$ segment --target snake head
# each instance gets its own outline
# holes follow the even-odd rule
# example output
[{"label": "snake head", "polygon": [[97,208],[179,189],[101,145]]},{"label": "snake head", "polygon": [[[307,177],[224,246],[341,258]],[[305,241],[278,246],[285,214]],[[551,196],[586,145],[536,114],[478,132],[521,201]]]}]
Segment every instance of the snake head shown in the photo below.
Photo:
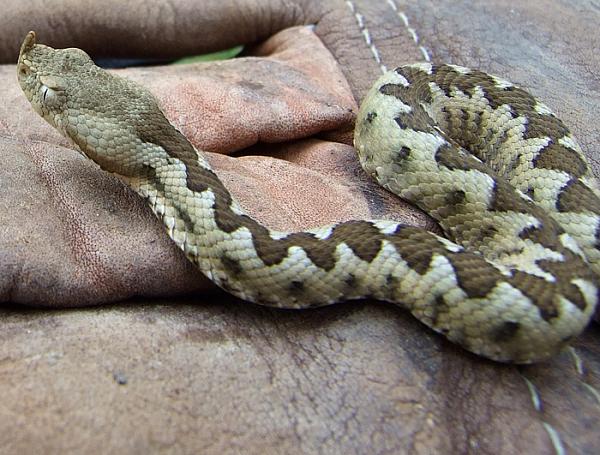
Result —
[{"label": "snake head", "polygon": [[134,158],[135,147],[143,142],[139,137],[148,127],[148,117],[157,118],[159,122],[166,122],[153,96],[147,91],[133,82],[117,76],[95,65],[87,53],[77,48],[56,49],[36,42],[36,34],[32,31],[27,34],[21,47],[17,68],[18,80],[23,91],[37,113],[64,135],[72,140],[86,157],[90,158],[107,171],[129,176],[137,175],[147,169]]},{"label": "snake head", "polygon": [[30,31],[26,36],[21,47],[17,67],[18,80],[23,91],[35,110],[47,121],[67,136],[65,117],[68,112],[69,104],[69,98],[72,93],[69,89],[72,82],[88,72],[95,66],[89,56],[82,50],[73,48],[67,49],[54,49],[48,46],[36,43],[36,32]]}]

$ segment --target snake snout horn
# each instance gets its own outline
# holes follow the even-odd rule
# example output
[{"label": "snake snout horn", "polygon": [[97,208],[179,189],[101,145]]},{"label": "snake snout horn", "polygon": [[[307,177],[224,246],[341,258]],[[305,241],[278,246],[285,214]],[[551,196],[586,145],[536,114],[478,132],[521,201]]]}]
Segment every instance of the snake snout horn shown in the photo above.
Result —
[{"label": "snake snout horn", "polygon": [[36,42],[36,35],[34,31],[29,31],[25,37],[25,38],[21,46],[20,53],[20,55],[22,55],[30,50],[35,46]]}]

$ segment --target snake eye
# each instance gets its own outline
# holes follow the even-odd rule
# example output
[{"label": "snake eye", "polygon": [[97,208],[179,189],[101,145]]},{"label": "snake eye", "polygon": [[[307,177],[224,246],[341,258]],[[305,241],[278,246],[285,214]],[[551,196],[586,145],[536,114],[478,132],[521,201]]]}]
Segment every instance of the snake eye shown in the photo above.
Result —
[{"label": "snake eye", "polygon": [[51,106],[55,105],[58,101],[58,97],[56,91],[52,89],[45,85],[41,85],[40,89],[40,94],[42,99],[42,103],[46,105],[47,106]]}]

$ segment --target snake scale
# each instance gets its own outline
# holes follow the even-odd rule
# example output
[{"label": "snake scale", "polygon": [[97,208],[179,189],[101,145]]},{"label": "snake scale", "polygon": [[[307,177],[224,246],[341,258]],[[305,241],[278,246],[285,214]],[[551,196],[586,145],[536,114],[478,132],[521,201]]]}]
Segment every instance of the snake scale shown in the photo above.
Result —
[{"label": "snake scale", "polygon": [[550,357],[582,331],[593,315],[598,298],[600,200],[596,184],[579,146],[565,125],[543,104],[513,84],[482,72],[452,65],[417,64],[400,67],[377,80],[363,101],[356,120],[355,144],[362,167],[384,187],[423,209],[439,223],[449,240],[422,229],[384,220],[354,220],[300,232],[275,232],[245,214],[199,151],[166,119],[153,96],[141,86],[97,67],[81,49],[56,49],[36,43],[33,31],[23,41],[17,67],[19,83],[35,110],[106,171],[117,174],[146,201],[165,226],[169,236],[213,283],[239,298],[265,305],[288,308],[308,308],[350,299],[371,298],[391,302],[411,311],[422,322],[470,351],[498,361],[528,363]]}]

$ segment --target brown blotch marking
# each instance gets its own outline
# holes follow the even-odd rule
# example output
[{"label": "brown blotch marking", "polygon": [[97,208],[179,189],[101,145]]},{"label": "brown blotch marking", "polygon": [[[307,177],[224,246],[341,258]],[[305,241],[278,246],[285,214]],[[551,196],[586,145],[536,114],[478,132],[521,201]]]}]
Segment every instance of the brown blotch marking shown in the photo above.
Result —
[{"label": "brown blotch marking", "polygon": [[592,283],[596,283],[596,278],[589,266],[582,258],[568,250],[563,249],[561,252],[566,259],[562,261],[539,260],[537,263],[539,267],[556,277],[557,281],[552,285],[556,286],[556,292],[562,294],[574,304],[578,308],[583,311],[587,308],[587,303],[579,287],[571,283],[572,280],[579,278],[588,281]]},{"label": "brown blotch marking", "polygon": [[[490,148],[492,139],[495,132],[488,124],[484,124],[482,113],[478,111],[471,111],[465,108],[452,108],[449,106],[443,106],[441,110],[443,119],[439,119],[438,122],[442,128],[446,139],[450,142],[466,150],[481,159],[485,161],[485,152]],[[502,141],[502,137],[495,138],[494,142]]]},{"label": "brown blotch marking", "polygon": [[431,80],[437,84],[446,96],[451,96],[451,91],[455,88],[470,96],[474,95],[478,87],[483,91],[483,95],[486,99],[493,110],[503,105],[509,105],[519,111],[528,112],[533,111],[537,102],[529,93],[515,86],[499,87],[494,79],[489,75],[483,72],[476,70],[470,70],[468,73],[464,74],[447,65],[440,65],[432,75]]},{"label": "brown blotch marking", "polygon": [[410,148],[406,146],[402,146],[400,150],[398,150],[396,154],[396,158],[400,160],[404,160],[410,156],[411,150]]},{"label": "brown blotch marking", "polygon": [[290,292],[296,293],[296,292],[300,293],[304,291],[305,289],[305,285],[303,281],[297,280],[292,280],[289,287]]},{"label": "brown blotch marking", "polygon": [[558,239],[558,237],[562,232],[562,230],[553,219],[544,214],[540,221],[540,227],[532,226],[524,227],[518,234],[519,238],[541,244],[545,247],[557,251],[562,251],[563,248]]},{"label": "brown blotch marking", "polygon": [[369,123],[373,123],[371,122],[377,117],[377,113],[375,112],[369,112],[366,116],[365,121]]},{"label": "brown blotch marking", "polygon": [[[427,80],[431,77],[424,70],[410,66],[401,66],[394,69],[394,72],[406,78],[411,85],[415,84],[415,82],[422,80]],[[432,64],[432,69],[434,66]]]},{"label": "brown blotch marking", "polygon": [[386,275],[385,281],[387,287],[392,288],[396,287],[398,284],[399,279],[390,273],[391,274]]},{"label": "brown blotch marking", "polygon": [[[569,284],[563,287],[563,295],[572,303],[578,308],[582,311],[586,311],[587,303],[579,287],[573,284]],[[593,282],[593,280],[589,280]]]},{"label": "brown blotch marking", "polygon": [[480,72],[482,80],[481,84],[483,88],[485,98],[494,110],[503,105],[509,105],[513,113],[513,118],[524,115],[529,116],[530,113],[536,113],[534,109],[537,103],[534,97],[526,91],[516,86],[511,86],[502,88],[497,86],[495,82],[488,76],[484,75]]},{"label": "brown blotch marking", "polygon": [[[568,128],[557,118],[552,114],[540,114],[535,109],[538,103],[533,96],[524,90],[514,86],[500,87],[492,77],[480,71],[472,70],[465,74],[459,72],[449,66],[443,65],[435,68],[430,80],[440,87],[446,96],[450,97],[454,88],[472,97],[479,86],[482,91],[483,95],[493,110],[501,106],[506,105],[510,107],[510,113],[513,118],[520,117],[526,118],[524,139],[543,137],[550,137],[553,143],[557,143],[559,139],[569,134]],[[446,132],[450,138],[473,153],[477,153],[475,149],[482,146],[472,139],[482,137],[481,131],[474,136],[458,130]],[[572,166],[579,169],[581,160],[577,159],[571,164],[560,164],[564,166]]]},{"label": "brown blotch marking", "polygon": [[560,252],[565,256],[565,261],[538,260],[537,264],[540,268],[558,279],[554,282],[549,282],[542,278],[520,271],[514,270],[513,275],[509,282],[519,289],[539,308],[541,317],[547,321],[559,316],[559,311],[557,305],[558,295],[563,295],[574,305],[582,311],[586,309],[587,303],[579,288],[570,282],[574,279],[579,278],[592,282],[596,282],[594,276],[585,262],[579,257],[564,249]]},{"label": "brown blotch marking", "polygon": [[220,258],[221,263],[226,271],[227,270],[228,274],[234,277],[238,276],[243,273],[243,269],[240,264],[237,260],[231,258],[225,254]]},{"label": "brown blotch marking", "polygon": [[499,326],[492,330],[491,334],[491,340],[497,343],[507,343],[511,341],[517,334],[520,328],[520,323],[512,321],[505,321]]},{"label": "brown blotch marking", "polygon": [[[396,73],[401,75],[409,82],[409,86],[397,85],[398,89],[392,89],[388,92],[380,92],[387,95],[395,96],[406,104],[413,105],[417,105],[421,102],[429,104],[433,101],[433,96],[429,84],[430,80],[430,76],[423,71],[415,68],[405,67],[400,67],[395,70]],[[391,86],[396,84],[388,84]]]},{"label": "brown blotch marking", "polygon": [[502,212],[530,213],[535,216],[542,212],[535,207],[532,203],[522,198],[523,197],[516,192],[518,191],[502,178],[496,178],[492,192],[492,199],[489,205],[490,210]]},{"label": "brown blotch marking", "polygon": [[[536,111],[537,101],[533,96],[524,90],[514,86],[500,87],[494,78],[480,71],[472,70],[464,74],[447,65],[434,66],[430,76],[421,70],[410,68],[400,68],[395,70],[410,82],[410,86],[384,90],[386,94],[394,95],[411,105],[417,105],[421,102],[431,103],[432,94],[428,83],[434,82],[447,97],[451,97],[452,92],[456,89],[472,97],[479,88],[492,109],[496,109],[502,106],[509,106],[512,118],[521,117],[526,119],[525,125],[524,138],[550,137],[553,144],[558,144],[559,139],[569,135],[569,129],[553,114],[541,114]],[[480,143],[483,133],[480,113],[459,109],[442,109],[449,129],[445,133],[450,141],[481,157],[482,147],[490,147]],[[577,153],[559,145],[552,145],[539,157],[537,166],[563,170],[577,177],[583,175],[587,166]],[[401,126],[412,127],[408,120],[399,117],[398,122]],[[570,159],[563,159],[566,155]]]},{"label": "brown blotch marking", "polygon": [[532,160],[534,167],[539,168],[561,171],[565,172],[574,177],[578,178],[588,173],[588,168],[587,164],[584,160],[577,152],[558,143],[550,142],[547,146],[540,150],[537,156]]},{"label": "brown blotch marking", "polygon": [[[158,193],[164,197],[166,194],[166,189],[164,184],[158,177],[156,173],[156,169],[149,166],[144,166],[146,176],[152,184],[154,188]],[[176,218],[181,219],[184,223],[186,232],[194,233],[194,228],[195,224],[188,215],[187,210],[183,209],[177,205],[175,200],[171,200],[173,203],[172,207],[176,212]]]},{"label": "brown blotch marking", "polygon": [[549,321],[559,315],[558,309],[554,301],[558,290],[554,283],[549,282],[542,278],[517,270],[512,270],[513,275],[509,281],[514,286],[522,292],[525,296],[529,298],[532,302],[540,310],[540,315],[545,321]]},{"label": "brown blotch marking", "polygon": [[254,226],[250,226],[256,248],[259,255],[264,262],[271,265],[281,262],[287,255],[288,249],[292,246],[297,246],[302,248],[314,264],[325,270],[332,270],[336,263],[335,250],[338,245],[343,242],[351,249],[356,256],[365,261],[371,262],[379,252],[385,235],[380,233],[378,229],[369,222],[365,221],[349,221],[335,226],[327,239],[322,240],[309,233],[293,233],[282,239],[278,240],[271,239],[266,229],[254,222]]},{"label": "brown blotch marking", "polygon": [[177,206],[176,209],[178,218],[182,220],[184,223],[186,232],[194,232],[194,223],[189,216],[186,210],[182,210],[181,208]]},{"label": "brown blotch marking", "polygon": [[432,258],[435,254],[445,256],[453,267],[459,286],[466,292],[469,297],[484,297],[503,277],[500,272],[478,255],[468,252],[455,253],[448,251],[444,245],[431,233],[419,229],[404,226],[398,228],[395,235],[391,240],[402,257],[412,269],[422,275],[429,271]]},{"label": "brown blotch marking", "polygon": [[457,146],[449,144],[443,144],[438,149],[435,156],[436,162],[446,167],[451,170],[457,169],[467,171],[472,170],[476,170],[496,178],[495,174],[487,167],[483,163],[467,153],[461,152]]},{"label": "brown blotch marking", "polygon": [[497,283],[505,279],[503,275],[490,264],[485,261],[482,257],[471,253],[450,253],[448,256],[449,261],[453,267],[457,280],[458,285],[465,291],[469,298],[483,298],[495,287]]},{"label": "brown blotch marking", "polygon": [[480,242],[488,238],[492,238],[498,233],[498,229],[493,225],[490,224],[483,227],[482,227],[476,235],[479,242]]},{"label": "brown blotch marking", "polygon": [[442,118],[439,122],[444,132],[444,136],[451,142],[463,148],[473,154],[478,155],[478,149],[482,148],[481,141],[481,137],[485,131],[483,130],[482,118],[479,112],[471,111],[463,107],[457,107],[443,106],[442,110]]},{"label": "brown blotch marking", "polygon": [[451,170],[458,169],[468,171],[473,169],[488,175],[494,179],[494,187],[492,191],[492,198],[489,208],[492,210],[504,212],[511,211],[519,213],[531,213],[536,216],[540,211],[531,203],[523,199],[511,185],[505,180],[497,175],[478,160],[471,156],[460,152],[454,147],[450,145],[443,145],[437,151],[435,157],[437,162]]},{"label": "brown blotch marking", "polygon": [[434,303],[432,307],[431,324],[433,327],[437,326],[440,314],[447,313],[448,311],[448,306],[443,296],[440,295],[435,297]]},{"label": "brown blotch marking", "polygon": [[460,169],[461,170],[468,170],[468,165],[465,161],[464,157],[457,151],[455,147],[449,144],[442,144],[438,149],[435,155],[435,159],[437,163],[446,167],[450,170]]},{"label": "brown blotch marking", "polygon": [[151,111],[145,111],[139,115],[135,125],[138,136],[143,142],[155,144],[161,147],[171,156],[183,162],[187,170],[187,185],[190,190],[200,192],[206,190],[208,187],[213,188],[214,182],[217,178],[215,174],[208,171],[199,165],[198,160],[198,154],[190,142],[175,128],[171,125],[158,108]]},{"label": "brown blotch marking", "polygon": [[569,129],[565,126],[563,122],[553,115],[548,115],[540,114],[533,110],[524,109],[520,112],[517,108],[517,113],[526,117],[525,130],[523,134],[524,139],[527,139],[541,137],[550,137],[554,142],[558,142],[558,139],[570,134]]},{"label": "brown blotch marking", "polygon": [[405,87],[399,84],[393,84],[390,83],[382,85],[379,89],[379,92],[384,95],[396,97],[404,102],[408,96],[410,92],[410,87]]},{"label": "brown blotch marking", "polygon": [[349,273],[347,277],[344,280],[345,283],[348,288],[354,289],[357,285],[358,281],[357,278],[354,274],[350,273]]},{"label": "brown blotch marking", "polygon": [[594,213],[600,213],[600,201],[594,192],[582,182],[578,180],[572,179],[565,186],[560,193],[556,203],[556,207],[559,212],[572,212],[579,213],[587,211]]},{"label": "brown blotch marking", "polygon": [[386,294],[389,298],[390,301],[402,306],[402,303],[398,302],[394,300],[396,293],[395,291],[397,290],[400,284],[401,278],[399,278],[390,273],[386,275],[385,280]]},{"label": "brown blotch marking", "polygon": [[268,266],[278,264],[286,258],[290,247],[295,246],[302,248],[310,259],[316,266],[325,270],[332,270],[336,263],[335,248],[343,242],[360,258],[370,263],[381,249],[381,243],[385,235],[380,233],[369,221],[353,221],[341,223],[334,227],[329,238],[323,240],[316,238],[313,234],[301,232],[291,234],[281,239],[275,240],[271,238],[267,229],[246,215],[238,215],[231,211],[230,206],[231,199],[217,194],[215,205],[215,217],[218,227],[226,232],[232,232],[241,227],[245,227],[251,232],[254,245],[261,260]]},{"label": "brown blotch marking", "polygon": [[432,120],[420,105],[420,102],[431,102],[431,94],[428,86],[415,86],[411,84],[408,88],[398,84],[385,84],[379,88],[379,92],[385,95],[393,96],[411,107],[410,113],[401,113],[394,119],[400,128],[404,129],[407,128],[417,131],[428,132],[433,132]]},{"label": "brown blotch marking", "polygon": [[371,262],[378,254],[382,246],[382,242],[385,237],[379,230],[369,222],[363,221],[351,221],[353,222],[342,223],[334,228],[331,238],[337,243],[345,242],[359,258],[367,262]]},{"label": "brown blotch marking", "polygon": [[463,203],[466,197],[466,193],[462,190],[456,190],[448,193],[445,197],[445,203],[448,205],[455,205]]},{"label": "brown blotch marking", "polygon": [[336,263],[335,249],[342,241],[351,248],[355,255],[370,263],[381,249],[381,243],[385,236],[368,221],[351,221],[339,224],[334,227],[329,238],[322,240],[317,238],[312,234],[303,232],[293,233],[281,239],[275,240],[270,237],[268,229],[246,215],[238,215],[230,209],[231,196],[218,180],[213,182],[211,188],[215,194],[215,202],[214,206],[216,223],[221,230],[230,233],[242,227],[246,228],[251,232],[254,245],[259,256],[264,263],[269,266],[281,263],[288,255],[289,248],[293,246],[301,247],[316,266],[325,270],[332,270]]},{"label": "brown blotch marking", "polygon": [[429,117],[422,108],[418,107],[413,108],[412,112],[406,114],[402,113],[397,116],[394,119],[397,125],[402,129],[410,129],[416,131],[428,133],[432,133],[433,129],[430,123],[431,121]]},{"label": "brown blotch marking", "polygon": [[326,241],[320,242],[314,235],[305,233],[294,233],[280,240],[274,240],[269,236],[266,228],[255,223],[251,230],[255,247],[261,260],[267,265],[275,265],[281,263],[288,255],[289,248],[293,246],[297,246],[302,248],[310,259],[316,266],[325,270],[332,270],[335,266],[335,258],[333,252],[333,245]]},{"label": "brown blotch marking", "polygon": [[470,70],[466,75],[447,65],[441,65],[436,68],[431,77],[432,82],[436,83],[448,98],[451,96],[454,88],[472,97],[475,93],[478,87],[482,89],[484,96],[488,101],[491,107],[495,109],[503,104],[512,104],[506,101],[514,99],[515,88],[511,87],[504,89],[498,88],[493,78],[487,74],[476,70]]},{"label": "brown blotch marking", "polygon": [[406,226],[399,226],[396,230],[395,235],[389,239],[392,242],[404,261],[406,261],[410,268],[422,275],[428,271],[432,257],[435,253],[442,254],[448,253],[444,247],[431,233],[419,229]]}]

